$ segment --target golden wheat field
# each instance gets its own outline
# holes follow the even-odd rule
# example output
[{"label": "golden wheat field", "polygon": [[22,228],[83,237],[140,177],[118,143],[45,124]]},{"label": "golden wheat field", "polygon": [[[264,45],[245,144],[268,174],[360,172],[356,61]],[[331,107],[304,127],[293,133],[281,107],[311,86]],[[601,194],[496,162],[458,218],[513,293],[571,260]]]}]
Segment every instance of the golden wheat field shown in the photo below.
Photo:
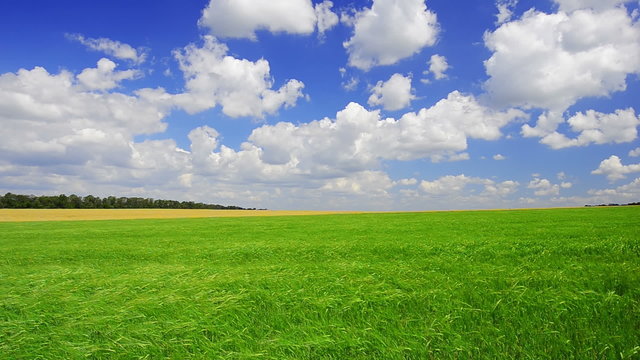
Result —
[{"label": "golden wheat field", "polygon": [[234,217],[277,216],[316,215],[342,213],[358,213],[356,212],[314,211],[259,210],[219,210],[197,209],[0,209],[0,222],[35,221],[42,221],[109,220],[132,219],[154,219],[177,218]]}]

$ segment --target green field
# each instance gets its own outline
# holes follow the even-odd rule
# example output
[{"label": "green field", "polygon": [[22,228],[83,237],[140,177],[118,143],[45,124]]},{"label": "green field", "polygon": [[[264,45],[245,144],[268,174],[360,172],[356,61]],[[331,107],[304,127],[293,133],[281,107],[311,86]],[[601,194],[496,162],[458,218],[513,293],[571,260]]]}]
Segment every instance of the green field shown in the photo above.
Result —
[{"label": "green field", "polygon": [[332,215],[288,217],[0,223],[0,359],[199,359],[599,359],[640,358],[640,207],[467,212]]}]

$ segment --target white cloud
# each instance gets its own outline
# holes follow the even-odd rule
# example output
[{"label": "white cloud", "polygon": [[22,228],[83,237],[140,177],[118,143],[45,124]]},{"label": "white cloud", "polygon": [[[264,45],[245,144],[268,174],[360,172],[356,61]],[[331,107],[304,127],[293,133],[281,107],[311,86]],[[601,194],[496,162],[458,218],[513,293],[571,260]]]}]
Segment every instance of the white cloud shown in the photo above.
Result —
[{"label": "white cloud", "polygon": [[348,91],[352,91],[356,90],[359,84],[359,79],[355,77],[351,77],[346,81],[341,84],[344,90]]},{"label": "white cloud", "polygon": [[379,171],[361,171],[346,177],[341,177],[329,180],[327,180],[320,190],[338,193],[367,195],[372,196],[390,196],[387,192],[394,184],[386,173]]},{"label": "white cloud", "polygon": [[547,179],[537,178],[537,177],[528,183],[527,188],[536,190],[533,192],[537,196],[555,196],[559,195],[561,188],[566,189],[570,188],[574,185],[569,182],[563,182],[560,184],[553,184]]},{"label": "white cloud", "polygon": [[475,185],[479,185],[481,192],[476,192],[475,196],[498,196],[503,197],[515,192],[519,186],[518,182],[508,180],[497,184],[494,180],[476,177],[469,177],[462,174],[456,176],[450,175],[444,176],[433,181],[429,181],[423,180],[420,184],[420,190],[429,195],[434,196],[442,196],[469,195],[475,192],[473,189],[469,189],[469,186]]},{"label": "white cloud", "polygon": [[[179,187],[178,188],[190,187],[193,177],[189,172],[191,165],[190,153],[177,147],[174,140],[169,139],[167,140],[148,140],[141,142],[130,142],[130,147],[132,151],[131,160],[132,165],[130,169],[125,168],[120,170],[120,177],[113,180],[124,182],[131,181],[139,185],[161,188]],[[99,171],[104,171],[104,169],[96,169]]]},{"label": "white cloud", "polygon": [[503,24],[493,32],[487,32],[484,37],[485,45],[494,53],[485,63],[487,73],[490,77],[484,86],[489,96],[497,106],[520,106],[524,108],[538,108],[549,110],[539,118],[536,128],[525,125],[522,132],[526,136],[546,136],[553,133],[564,120],[561,116],[565,110],[582,98],[604,96],[626,89],[626,79],[629,74],[640,73],[640,28],[624,8],[613,8],[600,12],[587,9],[566,13],[547,14],[530,9],[518,20]]},{"label": "white cloud", "polygon": [[399,110],[409,106],[411,101],[415,99],[415,95],[413,95],[411,85],[411,76],[406,77],[395,72],[386,82],[380,81],[371,89],[371,95],[368,100],[368,105],[373,106],[381,105],[386,110]]},{"label": "white cloud", "polygon": [[630,151],[629,151],[628,155],[631,157],[640,157],[640,147],[634,149]]},{"label": "white cloud", "polygon": [[633,1],[634,0],[554,0],[555,3],[559,5],[559,10],[569,12],[580,9],[591,8],[600,11],[612,8],[617,6],[621,4]]},{"label": "white cloud", "polygon": [[[188,151],[179,148],[173,140],[133,141],[134,135],[164,131],[162,104],[171,104],[171,96],[160,89],[140,89],[135,97],[106,93],[88,93],[74,83],[72,74],[49,75],[42,68],[19,74],[5,74],[0,77],[2,121],[16,130],[0,132],[0,151],[5,155],[0,162],[0,184],[17,184],[30,189],[38,187],[66,192],[183,198],[188,187],[188,196],[203,201],[263,207],[278,204],[284,208],[368,208],[385,209],[393,206],[392,192],[396,186],[416,186],[417,179],[392,180],[381,170],[380,160],[418,158],[445,154],[456,155],[449,140],[463,141],[453,147],[466,148],[466,137],[494,139],[499,135],[499,128],[513,119],[518,113],[501,113],[482,108],[473,98],[455,92],[431,108],[408,114],[398,120],[381,118],[378,111],[368,111],[358,104],[350,104],[333,119],[325,119],[305,124],[280,123],[258,127],[237,151],[220,143],[220,135],[215,129],[205,126],[192,130],[189,135],[191,145]],[[486,207],[497,197],[512,193],[517,185],[513,182],[499,183],[486,179],[476,183],[482,188],[475,192],[473,206]],[[20,108],[13,109],[5,105],[21,98],[32,98],[31,102],[18,103]],[[420,209],[425,204],[417,200],[409,205]],[[30,138],[33,128],[41,137]],[[114,114],[122,114],[122,119],[113,118]],[[149,120],[144,122],[146,106]],[[468,184],[473,187],[477,180],[473,179]],[[39,161],[46,163],[46,167],[37,165]],[[479,129],[497,128],[485,132]],[[129,102],[132,108],[122,107]],[[79,111],[74,115],[66,111]],[[476,130],[470,124],[480,126]]]},{"label": "white cloud", "polygon": [[447,76],[445,73],[449,66],[445,57],[437,54],[431,56],[429,63],[429,69],[427,73],[433,73],[435,79],[440,80],[446,78]]},{"label": "white cloud", "polygon": [[116,64],[110,60],[103,58],[97,62],[97,67],[84,69],[77,77],[77,78],[83,86],[89,90],[109,90],[117,87],[120,81],[125,80],[134,79],[140,76],[140,72],[136,70],[115,71]]},{"label": "white cloud", "polygon": [[461,152],[463,153],[447,154],[445,157],[444,155],[440,156],[436,155],[431,157],[431,160],[434,162],[448,161],[451,162],[468,160],[470,159],[470,155],[465,152]]},{"label": "white cloud", "polygon": [[392,182],[387,175],[378,170],[383,160],[408,160],[429,157],[436,159],[462,157],[468,158],[468,154],[459,152],[467,147],[467,136],[489,140],[500,138],[500,128],[522,114],[516,111],[508,112],[497,112],[480,106],[474,98],[455,92],[432,107],[416,113],[409,113],[398,119],[381,119],[379,111],[369,111],[353,102],[336,114],[335,120],[325,119],[297,125],[287,122],[260,126],[254,130],[238,151],[219,144],[219,133],[210,127],[195,128],[189,135],[191,142],[190,154],[191,166],[184,171],[192,175],[191,184],[196,187],[198,176],[230,184],[276,184],[335,192],[348,192],[352,194],[362,194],[376,188],[377,194],[383,197],[392,185],[414,185],[417,180],[407,179]]},{"label": "white cloud", "polygon": [[640,195],[640,178],[635,178],[632,182],[612,189],[592,189],[587,192],[595,198],[590,202],[594,204],[604,203],[629,202],[627,201],[637,202]]},{"label": "white cloud", "polygon": [[409,178],[405,179],[401,179],[395,182],[395,185],[404,186],[412,186],[417,184],[418,183],[417,179],[413,178]]},{"label": "white cloud", "polygon": [[602,161],[597,169],[590,172],[593,174],[602,175],[606,175],[607,179],[612,182],[617,180],[624,179],[626,174],[628,174],[636,172],[640,172],[640,164],[623,165],[620,158],[617,156],[613,155],[608,158]]},{"label": "white cloud", "polygon": [[506,22],[510,21],[513,15],[513,9],[517,4],[519,0],[497,0],[496,5],[498,9],[498,14],[496,14],[496,20],[495,24],[500,25]]},{"label": "white cloud", "polygon": [[258,183],[280,183],[303,178],[297,177],[294,164],[268,164],[261,159],[262,150],[251,143],[244,143],[239,151],[234,150],[224,145],[219,145],[218,139],[219,135],[215,129],[204,126],[193,130],[188,134],[191,141],[191,156],[194,167],[192,173],[206,177],[211,181],[221,181],[225,183],[239,184]]},{"label": "white cloud", "polygon": [[356,20],[356,16],[358,13],[356,9],[354,8],[349,8],[345,10],[343,10],[340,14],[340,22],[345,25],[349,27],[351,27],[355,26]]},{"label": "white cloud", "polygon": [[459,204],[463,204],[466,209],[506,208],[514,207],[515,203],[511,195],[517,192],[520,185],[518,182],[510,180],[500,182],[495,180],[463,175],[448,175],[432,180],[422,180],[417,188],[404,188],[397,191],[396,199],[402,206],[424,211],[426,205],[432,209],[448,210],[459,208]]},{"label": "white cloud", "polygon": [[176,95],[174,100],[176,104],[190,113],[194,113],[212,108],[220,103],[223,113],[231,117],[250,116],[262,119],[267,114],[274,114],[282,107],[290,107],[295,105],[298,98],[303,96],[302,91],[304,84],[296,79],[290,80],[278,90],[272,90],[273,83],[271,78],[269,62],[263,58],[254,62],[244,59],[237,59],[227,54],[228,48],[211,36],[205,36],[202,48],[191,43],[181,51],[175,51],[174,54],[184,74],[186,82],[186,93]]},{"label": "white cloud", "polygon": [[[143,196],[183,199],[186,195],[195,200],[254,206],[271,206],[275,203],[294,208],[315,208],[384,208],[393,206],[392,193],[404,190],[396,187],[417,185],[417,179],[392,180],[381,169],[385,160],[408,160],[430,158],[435,161],[470,158],[466,151],[468,138],[491,140],[500,139],[502,127],[525,115],[517,110],[499,112],[483,106],[472,96],[454,92],[431,107],[408,113],[398,119],[382,118],[379,111],[370,111],[355,103],[350,104],[333,118],[295,125],[287,122],[257,127],[238,150],[221,144],[220,135],[215,129],[205,126],[194,129],[188,134],[191,145],[188,151],[178,147],[173,139],[136,142],[136,136],[164,132],[167,126],[163,121],[175,104],[192,93],[172,95],[161,89],[139,89],[130,96],[114,91],[111,84],[101,86],[104,90],[96,93],[89,88],[99,88],[97,80],[83,80],[68,71],[50,75],[43,67],[0,75],[0,153],[0,185],[32,192],[51,191],[104,195]],[[213,41],[208,47],[184,50],[180,55],[190,59],[183,64],[187,72],[193,70],[190,80],[199,78],[201,68],[211,72],[211,65],[227,62],[241,69],[259,64],[224,56],[226,49]],[[508,194],[515,185],[509,182],[499,183],[489,180],[476,184],[482,188],[476,193],[479,206],[489,206],[493,194]],[[200,84],[186,86],[188,91],[199,89],[196,85],[207,89],[213,77],[203,77]],[[117,74],[112,62],[106,60],[101,63],[105,74]],[[421,207],[425,204],[418,201],[410,206]]]},{"label": "white cloud", "polygon": [[[345,91],[354,91],[358,86],[360,82],[360,81],[357,77],[353,76],[348,76],[348,80],[342,81],[341,85]],[[345,79],[348,75],[348,71],[345,67],[340,67],[339,70],[342,79]]]},{"label": "white cloud", "polygon": [[634,141],[637,137],[637,126],[640,125],[640,118],[636,116],[633,108],[629,108],[625,110],[618,109],[614,113],[606,114],[590,110],[585,113],[580,112],[571,117],[568,121],[572,131],[579,133],[578,137],[571,139],[566,136],[555,131],[543,137],[541,143],[546,144],[555,149],[577,146],[585,146],[591,144],[624,143]]},{"label": "white cloud", "polygon": [[331,1],[326,0],[321,3],[316,4],[314,8],[315,13],[317,21],[318,34],[322,37],[325,32],[335,26],[339,21],[338,17],[335,13],[331,11],[333,4]]},{"label": "white cloud", "polygon": [[410,160],[429,157],[437,161],[447,157],[453,157],[467,148],[467,137],[494,141],[501,136],[500,128],[523,115],[520,111],[497,112],[481,106],[473,97],[454,92],[432,107],[423,109],[416,113],[407,113],[397,120],[391,118],[381,119],[379,111],[368,111],[358,104],[352,103],[338,113],[335,120],[328,119],[297,125],[282,122],[275,125],[265,125],[254,130],[249,138],[251,145],[261,148],[261,157],[267,164],[289,164],[296,167],[300,172],[325,173],[329,171],[360,171],[377,166],[379,160]]},{"label": "white cloud", "polygon": [[535,194],[537,196],[559,195],[560,186],[552,184],[549,180],[536,178],[536,179],[532,180],[527,187],[531,189],[536,189]]},{"label": "white cloud", "polygon": [[504,197],[514,193],[517,191],[520,184],[518,182],[509,180],[498,183],[486,184],[484,190],[484,194],[492,196],[497,196]]},{"label": "white cloud", "polygon": [[497,154],[493,156],[493,159],[498,161],[503,160],[507,159],[506,158],[504,155],[500,154]]},{"label": "white cloud", "polygon": [[314,7],[310,0],[211,0],[203,12],[198,24],[202,27],[208,28],[211,34],[217,37],[228,38],[243,38],[256,39],[256,31],[265,30],[275,33],[285,32],[286,33],[307,35],[312,33],[317,26],[320,35],[338,23],[337,15],[330,11],[334,3],[325,0]]},{"label": "white cloud", "polygon": [[106,38],[87,38],[79,34],[66,34],[67,38],[78,42],[93,50],[102,52],[113,57],[124,60],[129,60],[137,64],[141,64],[146,60],[147,54],[147,50],[143,48],[134,48],[130,45]]},{"label": "white cloud", "polygon": [[[166,126],[162,120],[169,110],[175,96],[158,89],[140,89],[134,97],[116,93],[92,93],[75,83],[73,75],[66,72],[52,76],[39,67],[31,71],[22,70],[17,74],[5,74],[0,77],[0,104],[2,123],[9,125],[0,131],[0,150],[4,155],[0,165],[13,167],[0,173],[0,182],[4,184],[24,182],[23,176],[41,179],[40,183],[23,183],[67,192],[137,194],[156,196],[150,189],[156,189],[164,197],[189,189],[190,196],[203,196],[198,199],[208,201],[214,195],[206,191],[214,185],[225,198],[251,184],[252,191],[239,197],[258,204],[271,198],[275,187],[283,186],[288,189],[282,197],[305,198],[305,207],[315,195],[321,200],[323,193],[339,193],[362,197],[363,204],[388,198],[394,186],[411,186],[418,182],[414,179],[402,179],[394,182],[381,170],[383,160],[469,157],[464,151],[467,137],[494,139],[500,137],[500,128],[522,114],[518,112],[497,112],[481,107],[473,97],[454,92],[430,108],[406,114],[398,120],[381,118],[379,111],[369,111],[354,102],[336,115],[336,120],[326,119],[298,125],[284,122],[257,127],[237,151],[220,143],[220,135],[215,129],[205,126],[194,129],[189,133],[190,151],[178,148],[173,140],[133,141],[136,135],[162,132]],[[486,191],[502,193],[506,184],[486,183]],[[347,200],[323,207],[350,208]],[[367,206],[392,206],[376,202]],[[299,208],[302,203],[291,204]]]},{"label": "white cloud", "polygon": [[528,124],[523,125],[521,132],[524,137],[550,137],[545,141],[549,142],[553,141],[552,137],[557,137],[557,135],[554,135],[558,126],[564,122],[565,120],[561,112],[555,111],[546,111],[540,114],[534,127],[532,127]]},{"label": "white cloud", "polygon": [[449,175],[440,178],[433,181],[429,181],[423,180],[420,184],[420,189],[424,192],[431,195],[450,195],[463,193],[468,185],[472,184],[489,185],[493,183],[491,180],[474,177],[468,177],[462,174],[457,176]]},{"label": "white cloud", "polygon": [[6,73],[0,76],[0,121],[3,125],[0,135],[0,149],[4,159],[18,166],[37,166],[44,174],[69,173],[68,167],[84,166],[88,164],[97,167],[112,167],[133,168],[136,163],[131,159],[135,151],[132,139],[137,135],[151,134],[164,131],[167,125],[162,121],[169,111],[170,96],[161,89],[140,89],[132,95],[117,93],[99,93],[91,92],[69,72],[63,71],[58,74],[50,74],[43,68],[37,67],[31,70],[22,69],[15,73]]},{"label": "white cloud", "polygon": [[374,0],[371,8],[366,8],[356,13],[353,18],[343,15],[346,24],[352,23],[354,28],[353,36],[343,44],[349,55],[349,65],[366,71],[375,66],[395,64],[402,59],[409,57],[417,53],[425,47],[435,44],[439,29],[436,14],[428,10],[423,0]]}]

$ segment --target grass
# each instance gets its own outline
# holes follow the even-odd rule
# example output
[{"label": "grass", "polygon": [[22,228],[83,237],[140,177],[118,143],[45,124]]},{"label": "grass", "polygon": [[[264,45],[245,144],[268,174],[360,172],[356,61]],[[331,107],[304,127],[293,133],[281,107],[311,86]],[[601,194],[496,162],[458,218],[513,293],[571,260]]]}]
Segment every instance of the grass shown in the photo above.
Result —
[{"label": "grass", "polygon": [[473,212],[326,215],[319,216],[10,223],[0,223],[0,359],[215,359],[640,359],[640,207],[606,208]]}]

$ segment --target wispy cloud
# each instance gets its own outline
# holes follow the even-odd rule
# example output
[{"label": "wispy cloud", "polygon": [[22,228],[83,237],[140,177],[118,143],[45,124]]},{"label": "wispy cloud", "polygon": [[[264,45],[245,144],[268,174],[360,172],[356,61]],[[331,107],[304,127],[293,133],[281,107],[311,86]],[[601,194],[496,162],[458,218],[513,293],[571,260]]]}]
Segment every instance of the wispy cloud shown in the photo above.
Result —
[{"label": "wispy cloud", "polygon": [[136,64],[142,64],[147,58],[148,49],[142,48],[135,48],[128,44],[106,38],[88,38],[80,34],[66,34],[67,38],[73,41],[76,41],[95,51],[99,51],[119,59],[132,61]]}]

